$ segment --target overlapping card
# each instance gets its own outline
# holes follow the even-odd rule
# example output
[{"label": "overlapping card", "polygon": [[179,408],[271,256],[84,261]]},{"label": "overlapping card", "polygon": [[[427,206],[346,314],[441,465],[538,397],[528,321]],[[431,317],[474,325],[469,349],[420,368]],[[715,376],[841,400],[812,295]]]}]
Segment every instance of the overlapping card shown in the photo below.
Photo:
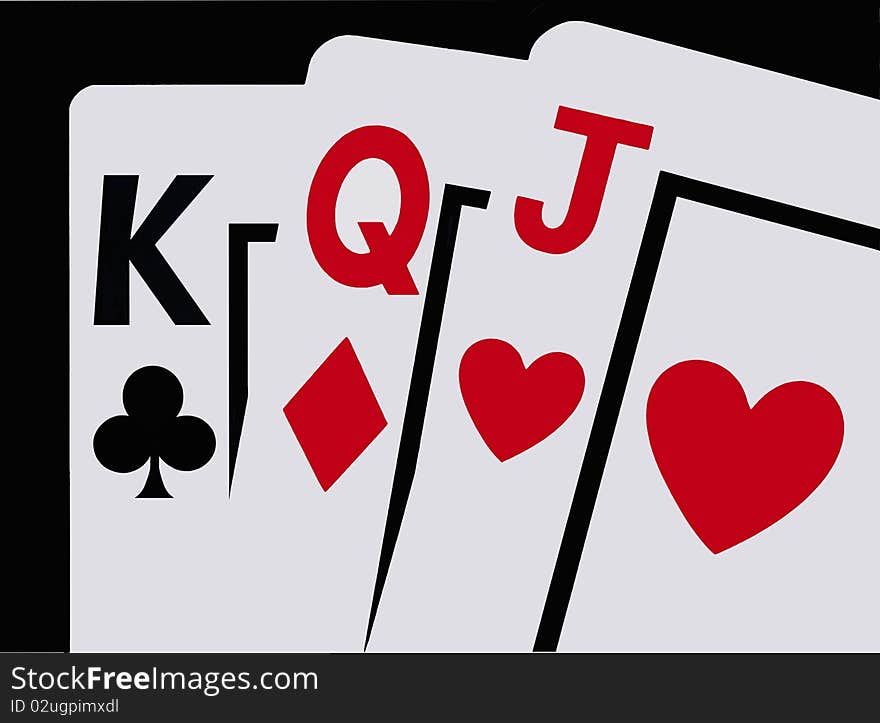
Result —
[{"label": "overlapping card", "polygon": [[316,51],[304,86],[94,86],[75,97],[70,111],[71,320],[71,650],[872,650],[880,645],[877,529],[870,517],[879,506],[877,434],[880,280],[880,102],[588,24],[568,23],[544,34],[525,61],[355,37],[338,37]]}]

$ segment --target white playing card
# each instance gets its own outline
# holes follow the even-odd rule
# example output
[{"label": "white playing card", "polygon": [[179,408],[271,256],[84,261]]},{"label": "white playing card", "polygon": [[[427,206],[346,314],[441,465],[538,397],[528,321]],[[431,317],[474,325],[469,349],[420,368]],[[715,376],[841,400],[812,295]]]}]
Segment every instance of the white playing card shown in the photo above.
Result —
[{"label": "white playing card", "polygon": [[[566,650],[871,650],[880,644],[876,619],[880,588],[874,575],[880,538],[872,517],[880,501],[876,480],[878,463],[876,410],[880,397],[876,375],[880,354],[873,328],[879,301],[880,251],[699,202],[679,199],[675,207],[590,528],[559,647]],[[737,459],[717,453],[706,469],[699,466],[700,447],[676,415],[694,413],[687,400],[688,388],[677,390],[655,419],[645,419],[651,387],[665,370],[687,360],[711,360],[737,377],[752,407],[771,390],[795,379],[819,385],[834,397],[843,419],[842,449],[833,429],[835,413],[793,397],[780,402],[771,425],[762,430],[768,449],[762,453],[760,441],[741,436],[739,424],[758,425],[760,420],[737,417],[720,394],[707,403],[722,410],[708,434]],[[737,544],[753,515],[780,515],[773,496],[799,483],[791,468],[834,463],[815,491],[783,518]],[[676,449],[659,448],[656,461],[649,438],[649,424],[667,428]],[[682,505],[695,505],[693,530],[669,492],[675,489]],[[664,480],[657,465],[661,461],[680,466]],[[784,439],[790,428],[796,432],[794,448],[787,448]],[[716,490],[711,501],[699,499],[703,487]],[[696,489],[678,490],[694,474]],[[731,466],[740,472],[734,479],[724,477]],[[730,523],[740,534],[728,538]]]},{"label": "white playing card", "polygon": [[[530,359],[557,350],[577,355],[582,337],[571,348],[564,344],[576,335],[565,330],[571,316],[556,314],[558,304],[602,306],[607,296],[616,292],[611,283],[590,288],[582,297],[583,266],[535,252],[518,241],[511,243],[513,199],[530,175],[529,160],[521,159],[524,63],[489,57],[358,38],[341,38],[323,47],[311,64],[309,82],[319,82],[334,103],[345,97],[351,104],[328,115],[341,124],[350,115],[349,125],[379,121],[406,130],[421,148],[433,179],[492,191],[487,211],[465,210],[460,221],[437,358],[432,367],[431,393],[412,491],[398,543],[394,548],[398,479],[394,483],[383,541],[394,549],[387,586],[382,590],[383,558],[371,568],[382,596],[370,649],[520,649],[529,647],[574,483],[580,451],[591,420],[595,396],[580,407],[570,421],[542,447],[544,455],[521,457],[529,470],[518,474],[541,476],[548,465],[560,468],[561,483],[549,487],[530,484],[505,484],[510,474],[485,447],[464,411],[457,381],[458,361],[466,348],[481,338],[498,336],[511,342]],[[571,138],[564,151],[566,174],[558,174],[558,196],[568,193],[583,147],[583,136]],[[617,321],[614,309],[591,317],[602,337],[613,335]],[[552,125],[556,106],[535,112]],[[439,397],[452,411],[443,410],[441,427],[434,400]],[[408,418],[401,418],[404,449],[412,445],[407,436]],[[629,220],[633,237],[638,233],[640,219]],[[531,532],[522,535],[524,514]],[[535,289],[535,294],[522,294],[523,286]],[[626,256],[617,260],[628,273]],[[552,127],[541,127],[543,134],[552,135]],[[496,603],[510,598],[502,611]],[[587,367],[588,387],[594,373]],[[460,555],[470,558],[459,568]]]},{"label": "white playing card", "polygon": [[[655,178],[649,150],[621,147],[617,154],[603,210],[603,225],[578,251],[562,255],[541,253],[521,242],[514,226],[514,204],[518,194],[548,200],[546,222],[553,227],[562,221],[584,148],[584,137],[552,128],[563,96],[554,102],[534,102],[534,88],[540,84],[530,67],[518,68],[510,86],[488,85],[479,70],[498,62],[493,58],[470,57],[468,77],[457,82],[459,134],[476,133],[481,145],[455,164],[457,182],[492,191],[488,209],[463,216],[459,230],[416,473],[370,646],[371,650],[523,650],[531,648],[590,427],[647,207],[632,211],[628,195],[650,194]],[[459,382],[460,360],[472,345],[490,338],[511,344],[527,364],[549,353],[560,352],[576,359],[586,380],[583,396],[573,413],[543,441],[503,462],[490,451],[469,415]],[[363,50],[359,74],[349,82],[368,98],[376,92],[367,79],[382,78],[382,87],[397,88],[418,67],[422,85],[432,88],[444,85],[448,64],[436,50],[374,43],[372,56]],[[575,107],[649,125],[650,115],[629,112],[632,108],[597,107],[584,103]],[[408,118],[427,107],[427,124],[437,112],[426,100],[402,104],[400,114]],[[491,104],[475,108],[467,100],[491,93]],[[433,138],[447,158],[446,137]]]},{"label": "white playing card", "polygon": [[[875,423],[871,421],[880,390],[875,372],[880,352],[871,329],[877,305],[877,252],[833,238],[686,201],[677,202],[651,301],[560,642],[561,649],[864,649],[877,647],[876,610],[880,588],[868,571],[877,565],[878,536],[866,512],[877,507]],[[658,168],[874,227],[880,226],[875,190],[880,186],[880,102],[595,27],[573,24],[554,29],[536,44],[530,65],[546,79],[541,87],[549,99],[564,91],[572,102],[629,103],[654,110],[653,160]],[[658,471],[647,438],[645,419],[647,391],[666,366],[687,359],[706,359],[723,365],[739,379],[752,406],[771,389],[794,379],[822,385],[838,400],[845,422],[844,444],[836,463],[814,494],[776,525],[717,556],[708,551],[685,522]],[[595,73],[578,89],[563,77],[570,67],[614,69]]]},{"label": "white playing card", "polygon": [[[493,178],[478,181],[493,192],[489,208],[461,221],[417,470],[370,649],[523,650],[533,646],[548,589],[658,174],[665,170],[876,226],[877,150],[878,104],[868,99],[598,27],[574,23],[553,30],[539,41],[515,90],[516,105],[499,107],[493,122],[508,154],[493,158]],[[502,463],[494,457],[474,428],[459,385],[459,365],[465,350],[480,339],[497,338],[514,344],[527,364],[544,353],[560,351],[576,357],[583,369],[587,385],[576,411],[546,440]],[[654,126],[650,150],[618,147],[596,228],[584,245],[562,256],[536,252],[521,241],[514,225],[514,199],[519,195],[546,201],[544,221],[554,227],[564,218],[584,138],[552,128],[559,105]],[[602,609],[573,600],[570,615],[586,630],[602,628],[613,615],[618,632],[625,630],[652,598],[621,599],[612,580],[620,537],[612,545],[592,542],[587,547],[605,572]],[[632,507],[643,508],[638,494],[621,490],[615,508],[599,507],[607,529],[626,527],[640,550],[654,543],[632,529]],[[614,448],[623,460],[645,439],[643,434]],[[618,636],[604,647],[650,645],[650,638],[635,640]],[[396,66],[400,75],[418,65],[416,49]],[[636,573],[647,592],[653,568],[643,564]],[[859,254],[835,261],[844,279]],[[382,67],[384,83],[399,84],[392,64]],[[568,648],[590,647],[587,637],[571,637]],[[830,632],[827,639],[845,647],[853,639]],[[847,374],[848,354],[838,357],[838,373]],[[810,569],[809,556],[799,559],[797,569]],[[865,457],[859,468],[869,470],[877,464]],[[870,545],[861,552],[863,563],[872,556]],[[789,375],[808,375],[810,370],[790,369]],[[652,620],[659,636],[663,625],[656,616]],[[770,636],[765,648],[782,642]],[[758,584],[748,594],[762,595]],[[703,629],[694,621],[694,636]]]},{"label": "white playing card", "polygon": [[[423,155],[432,194],[423,237],[408,268],[419,294],[389,295],[382,287],[354,288],[335,281],[318,266],[306,225],[310,186],[323,156],[341,137],[365,125],[383,125],[384,108],[359,95],[358,86],[322,88],[321,67],[329,46],[314,58],[307,87],[214,88],[90,88],[79,95],[71,108],[71,578],[71,645],[74,650],[352,650],[363,646],[403,415],[445,181],[492,162],[479,156],[480,137],[464,118],[440,146],[427,143],[437,133],[423,109],[418,124],[396,123]],[[135,230],[177,173],[206,173],[214,176],[157,245],[211,322],[205,326],[175,326],[136,272],[131,272],[131,327],[93,324],[103,175],[139,174]],[[110,416],[124,414],[121,389],[132,371],[150,363],[174,371],[184,388],[183,414],[197,414],[211,425],[218,440],[213,460],[197,471],[183,474],[159,462],[173,500],[133,500],[145,481],[146,466],[122,476],[104,467],[91,448],[96,429]],[[284,409],[336,348],[350,365],[352,354],[375,401],[363,450],[348,467],[319,481],[315,461],[291,427],[293,417],[308,431],[311,413]],[[278,223],[275,242],[248,245],[248,401],[233,483],[229,489],[229,451],[235,435],[229,424],[233,298],[229,249],[229,223]],[[391,230],[400,211],[400,194],[393,172],[379,160],[367,160],[352,171],[342,186],[335,213],[341,239],[355,252],[367,251],[357,221],[383,221]],[[441,94],[426,87],[424,93],[452,124],[458,88],[453,84]],[[490,85],[511,85],[508,72],[524,63],[498,59],[497,68],[480,76]],[[342,398],[332,431],[347,430],[356,411],[352,399]],[[110,538],[119,556],[96,565],[88,550]],[[344,67],[358,68],[360,46],[335,58]],[[171,587],[184,602],[171,606],[166,599]],[[331,435],[330,457],[341,456]],[[334,377],[321,391],[341,385]],[[467,77],[467,63],[455,72]]]},{"label": "white playing card", "polygon": [[[239,522],[236,508],[230,503],[228,481],[229,420],[227,360],[229,356],[228,223],[279,221],[288,205],[287,173],[302,163],[295,143],[285,143],[304,107],[302,88],[222,87],[92,87],[79,92],[70,108],[70,489],[71,650],[213,650],[234,647],[235,631],[245,629],[258,608],[238,579],[240,569],[266,552]],[[165,232],[157,247],[211,324],[175,325],[135,269],[130,272],[130,324],[95,324],[96,286],[104,177],[113,174],[138,176],[133,231],[138,228],[178,174],[208,174],[211,180]],[[147,476],[147,466],[124,475],[108,470],[96,458],[92,443],[97,430],[107,418],[124,414],[122,388],[131,373],[145,365],[159,365],[173,372],[184,389],[182,414],[198,416],[212,426],[217,448],[209,462],[194,472],[178,471],[160,461],[161,474],[172,499],[135,499]],[[271,247],[252,252],[271,256]],[[143,442],[133,433],[131,444]]]},{"label": "white playing card", "polygon": [[[524,62],[497,58],[474,68],[479,56],[344,36],[322,46],[311,61],[307,83],[309,99],[304,163],[288,183],[285,218],[272,261],[251,267],[260,280],[252,286],[251,311],[254,320],[251,329],[251,382],[248,410],[233,501],[277,559],[272,565],[262,564],[239,572],[244,585],[260,592],[260,620],[241,633],[239,645],[273,649],[360,650],[364,646],[428,281],[444,188],[449,183],[480,187],[507,146],[494,140],[493,123],[480,109],[490,105],[480,89],[511,86]],[[406,135],[420,152],[430,183],[430,208],[423,238],[409,266],[418,295],[389,295],[381,288],[355,289],[333,282],[318,266],[308,243],[307,214],[309,184],[328,149],[347,133],[366,126],[386,126]],[[350,338],[389,424],[365,452],[326,493],[322,490],[281,409],[343,338]],[[344,182],[335,210],[341,238],[354,252],[368,250],[357,222],[382,220],[391,229],[403,203],[393,170],[380,160],[368,160],[356,167]],[[420,53],[420,61],[389,82],[381,81],[386,67],[405,61],[408,51]],[[484,211],[464,208],[462,226]],[[460,103],[475,110],[466,115],[459,112]]]},{"label": "white playing card", "polygon": [[[876,227],[877,102],[594,26],[574,22],[545,34],[527,62],[353,37],[336,38],[315,53],[305,87],[89,88],[71,107],[71,648],[75,650],[360,650],[380,590],[370,650],[527,650],[533,645],[565,528],[659,173],[665,171]],[[818,518],[775,552],[753,554],[762,567],[728,561],[777,537],[804,512],[818,508],[836,476],[856,481],[828,503],[840,532],[842,509],[875,501],[856,478],[877,464],[858,434],[877,383],[863,371],[876,362],[877,345],[853,336],[877,302],[863,281],[873,270],[871,252],[839,240],[679,202],[652,300],[560,646],[569,649],[735,646],[716,620],[726,614],[754,636],[744,647],[861,647],[852,639],[878,594],[856,571],[871,562],[876,537],[843,534],[820,547],[854,562],[834,570],[841,590],[864,595],[849,626],[808,639],[792,624],[771,635],[757,607],[742,611],[741,600],[760,596],[768,569],[783,563],[796,579],[770,612],[777,615],[807,590],[822,523]],[[679,513],[651,456],[644,425],[645,392],[670,361],[712,357],[737,375],[751,401],[794,377],[816,381],[835,395],[846,419],[845,443],[831,475],[790,518],[719,555],[710,554]],[[310,244],[309,218],[312,180],[328,149],[353,130],[372,126],[407,136],[423,160],[431,196],[420,244],[406,266],[418,294],[389,294],[380,286],[353,288],[330,278]],[[94,325],[102,178],[108,174],[139,174],[135,229],[177,173],[213,175],[158,246],[211,323],[207,326],[175,326],[136,273],[131,273],[131,327]],[[218,438],[212,461],[192,473],[161,467],[173,500],[134,500],[147,470],[117,475],[95,459],[92,436],[106,418],[123,413],[121,393],[128,374],[144,364],[160,364],[179,376],[185,395],[182,413],[204,418]],[[513,218],[517,196],[543,200],[546,226],[563,222],[584,147],[584,134],[553,128],[560,106],[653,127],[653,138],[617,146],[596,227],[585,243],[566,253],[544,253],[523,242]],[[556,351],[547,384],[569,395],[550,410],[531,398],[559,426],[540,440],[509,439],[522,431],[515,388],[501,397],[512,412],[494,413],[485,388],[505,389],[491,353],[474,373],[459,371],[464,352],[492,338],[509,342],[526,363]],[[278,223],[274,244],[248,243],[248,399],[233,483],[229,490],[231,364],[229,223]],[[413,426],[411,381],[428,378],[416,358],[427,346],[419,335],[433,262],[446,183],[491,192],[487,208],[461,209],[436,356],[427,355],[430,385],[423,431]],[[330,212],[344,246],[365,253],[361,221],[382,221],[390,231],[404,211],[394,171],[372,158],[350,172]],[[688,322],[679,322],[680,288],[705,291],[705,307],[735,329],[695,338]],[[658,570],[641,555],[659,535],[675,570],[664,606],[646,613]],[[775,297],[768,278],[782,278],[778,293],[800,300],[821,270],[836,281],[813,300],[760,316]],[[683,614],[699,597],[691,578],[720,560],[710,617]],[[831,346],[863,354],[852,371],[848,353],[815,355],[819,342],[804,332],[810,307],[821,313]],[[760,348],[774,318],[794,325],[790,350],[767,355]],[[752,293],[722,277],[727,267],[752,270],[756,299],[745,308],[730,295]],[[750,244],[691,250],[703,233],[727,239],[746,232]],[[401,456],[419,454],[411,490],[400,505]],[[805,278],[793,278],[781,259],[791,247],[803,248]],[[675,607],[676,646],[657,620]],[[837,323],[858,299],[865,301],[853,325]],[[397,543],[388,502],[403,515]],[[382,559],[391,562],[384,588],[376,582]],[[351,443],[364,449],[333,469]],[[844,610],[845,601],[825,596],[824,609]],[[636,601],[619,593],[622,569]],[[464,400],[459,375],[471,378],[471,397]],[[637,524],[650,517],[651,536]]]}]

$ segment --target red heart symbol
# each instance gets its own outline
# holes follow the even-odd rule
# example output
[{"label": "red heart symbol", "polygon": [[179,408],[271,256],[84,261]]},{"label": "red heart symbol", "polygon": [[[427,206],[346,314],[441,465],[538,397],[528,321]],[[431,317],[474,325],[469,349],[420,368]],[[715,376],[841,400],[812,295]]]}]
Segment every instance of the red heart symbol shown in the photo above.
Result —
[{"label": "red heart symbol", "polygon": [[726,368],[708,361],[690,360],[669,367],[654,383],[647,402],[647,426],[650,445],[660,471],[679,508],[696,534],[711,551],[717,554],[761,532],[796,508],[818,487],[833,466],[842,445],[844,428],[843,415],[834,397],[822,387],[806,381],[789,382],[772,389],[751,408],[739,382]]},{"label": "red heart symbol", "polygon": [[573,413],[583,395],[585,380],[583,370],[575,358],[560,351],[543,355],[526,368],[518,351],[508,343],[497,339],[484,339],[473,344],[465,352],[460,362],[459,379],[462,396],[470,417],[483,440],[496,457],[503,462],[539,443],[557,429]]}]

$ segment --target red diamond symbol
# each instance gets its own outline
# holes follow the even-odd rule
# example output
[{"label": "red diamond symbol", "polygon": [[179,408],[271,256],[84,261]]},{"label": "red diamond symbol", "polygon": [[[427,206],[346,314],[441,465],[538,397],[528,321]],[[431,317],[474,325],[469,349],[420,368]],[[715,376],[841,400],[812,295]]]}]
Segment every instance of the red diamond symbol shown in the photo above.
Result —
[{"label": "red diamond symbol", "polygon": [[345,338],[326,359],[282,409],[322,489],[326,492],[363,452],[386,426],[387,422],[349,339]]}]

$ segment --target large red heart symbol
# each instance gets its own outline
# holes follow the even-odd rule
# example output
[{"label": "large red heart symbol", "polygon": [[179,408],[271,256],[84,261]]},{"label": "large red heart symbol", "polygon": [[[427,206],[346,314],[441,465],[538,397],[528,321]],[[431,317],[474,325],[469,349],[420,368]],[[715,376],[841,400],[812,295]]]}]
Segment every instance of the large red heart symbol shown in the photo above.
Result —
[{"label": "large red heart symbol", "polygon": [[647,428],[651,448],[663,478],[688,523],[706,546],[717,554],[761,532],[796,508],[818,487],[833,466],[843,442],[844,422],[840,408],[833,396],[821,386],[803,381],[788,382],[771,390],[751,408],[739,381],[723,367],[708,361],[690,360],[669,367],[654,383],[647,402]]},{"label": "large red heart symbol", "polygon": [[460,362],[459,381],[463,400],[480,436],[496,457],[503,462],[539,443],[557,429],[574,411],[583,395],[585,380],[581,366],[575,358],[562,352],[544,354],[527,367],[516,349],[506,342],[496,339],[484,339],[473,344],[465,352]]}]

